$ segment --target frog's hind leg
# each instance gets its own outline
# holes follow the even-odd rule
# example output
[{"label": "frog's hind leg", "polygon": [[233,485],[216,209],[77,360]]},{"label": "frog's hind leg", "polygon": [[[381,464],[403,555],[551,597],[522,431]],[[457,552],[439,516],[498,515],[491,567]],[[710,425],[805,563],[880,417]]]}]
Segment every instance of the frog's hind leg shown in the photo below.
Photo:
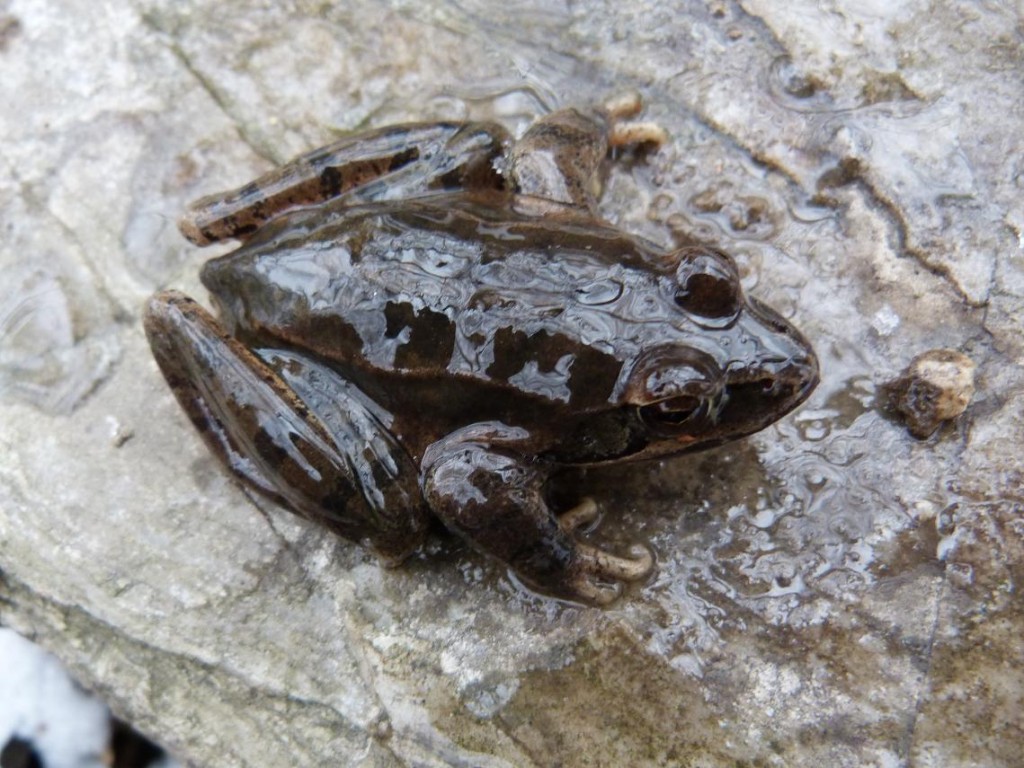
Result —
[{"label": "frog's hind leg", "polygon": [[495,123],[438,122],[399,125],[352,134],[330,145],[308,152],[240,188],[204,197],[192,203],[178,224],[183,236],[199,246],[230,238],[243,240],[269,220],[287,211],[344,196],[354,202],[407,197],[435,190],[464,188],[501,188],[506,183],[494,165],[510,141],[506,131]]},{"label": "frog's hind leg", "polygon": [[321,524],[345,538],[368,545],[389,562],[400,561],[418,545],[426,533],[428,516],[419,488],[417,467],[384,426],[385,414],[359,390],[330,369],[294,353],[276,350],[251,351],[231,336],[203,308],[179,292],[166,292],[155,295],[146,307],[145,327],[155,358],[174,394],[212,451],[240,480],[299,514]]},{"label": "frog's hind leg", "polygon": [[523,582],[543,593],[604,606],[621,593],[621,582],[639,580],[649,574],[654,560],[644,547],[634,548],[629,557],[616,556],[574,539],[574,529],[596,518],[597,508],[591,499],[584,502],[558,519],[547,506],[542,491],[544,476],[529,462],[516,455],[516,444],[529,440],[525,431],[498,423],[482,423],[463,428],[429,447],[422,461],[424,494],[430,507],[443,522],[479,550],[506,563]]}]

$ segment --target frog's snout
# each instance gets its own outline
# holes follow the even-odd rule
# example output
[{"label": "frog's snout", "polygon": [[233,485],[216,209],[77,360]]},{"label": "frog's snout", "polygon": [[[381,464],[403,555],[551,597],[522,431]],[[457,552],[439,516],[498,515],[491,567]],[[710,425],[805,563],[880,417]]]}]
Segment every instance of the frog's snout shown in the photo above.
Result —
[{"label": "frog's snout", "polygon": [[742,336],[751,342],[754,350],[748,359],[728,365],[725,389],[725,399],[720,419],[733,425],[744,435],[759,430],[791,411],[807,399],[819,382],[819,362],[811,346],[801,333],[773,310],[754,299],[748,298],[745,316],[741,322],[744,326]]},{"label": "frog's snout", "polygon": [[723,400],[717,419],[719,426],[735,431],[737,435],[750,434],[777,420],[804,402],[817,385],[819,378],[817,358],[808,348],[804,354],[790,358],[763,362],[758,366],[745,369],[726,383]]}]

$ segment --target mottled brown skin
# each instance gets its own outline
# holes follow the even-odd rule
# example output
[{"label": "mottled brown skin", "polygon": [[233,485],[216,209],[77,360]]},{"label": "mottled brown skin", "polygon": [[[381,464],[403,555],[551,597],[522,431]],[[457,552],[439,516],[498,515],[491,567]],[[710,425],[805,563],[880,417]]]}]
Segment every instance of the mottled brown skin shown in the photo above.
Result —
[{"label": "mottled brown skin", "polygon": [[173,391],[216,455],[244,482],[343,536],[371,547],[389,561],[398,562],[420,544],[432,515],[481,551],[507,564],[524,583],[547,594],[603,605],[619,593],[620,582],[645,577],[653,561],[644,547],[619,557],[575,540],[574,529],[596,517],[589,499],[557,516],[544,500],[545,481],[556,467],[636,460],[707,448],[760,430],[802,402],[817,383],[817,360],[804,338],[774,312],[742,294],[735,265],[727,255],[699,245],[669,252],[602,222],[594,210],[599,168],[611,146],[664,138],[654,125],[623,121],[640,107],[628,98],[591,111],[562,110],[540,120],[515,144],[496,125],[444,123],[400,126],[361,134],[305,156],[244,188],[196,202],[182,224],[182,232],[199,244],[233,236],[246,242],[237,251],[207,263],[201,276],[220,309],[220,322],[181,293],[163,292],[150,299],[145,322],[153,352]]},{"label": "mottled brown skin", "polygon": [[401,198],[443,189],[502,187],[502,182],[493,169],[493,163],[511,142],[503,127],[489,123],[428,123],[391,126],[352,135],[333,144],[312,151],[234,191],[207,196],[194,202],[180,222],[181,232],[197,246],[232,238],[244,240],[281,212],[341,197],[352,202]]}]

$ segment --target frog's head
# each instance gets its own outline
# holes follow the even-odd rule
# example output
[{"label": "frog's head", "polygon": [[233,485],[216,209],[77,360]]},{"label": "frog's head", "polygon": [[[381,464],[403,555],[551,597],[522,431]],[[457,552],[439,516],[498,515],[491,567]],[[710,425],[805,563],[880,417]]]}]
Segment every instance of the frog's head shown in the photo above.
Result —
[{"label": "frog's head", "polygon": [[638,355],[623,382],[622,401],[632,408],[645,439],[637,457],[662,455],[711,447],[756,432],[782,417],[804,401],[818,383],[818,361],[806,338],[775,311],[753,299],[744,296],[736,266],[730,257],[712,249],[702,247],[680,250],[675,274],[664,278],[663,286],[670,294],[678,319]]}]

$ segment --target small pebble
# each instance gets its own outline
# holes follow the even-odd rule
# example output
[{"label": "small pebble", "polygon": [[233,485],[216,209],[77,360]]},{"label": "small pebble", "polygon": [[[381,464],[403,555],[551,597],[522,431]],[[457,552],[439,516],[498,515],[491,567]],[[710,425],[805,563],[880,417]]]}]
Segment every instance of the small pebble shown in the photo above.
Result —
[{"label": "small pebble", "polygon": [[920,439],[927,438],[937,430],[942,423],[954,419],[965,411],[975,392],[974,376],[977,365],[969,358],[956,350],[938,349],[926,352],[914,358],[898,378],[885,384],[883,388],[887,395],[889,409],[897,414],[904,421],[912,435]]}]

